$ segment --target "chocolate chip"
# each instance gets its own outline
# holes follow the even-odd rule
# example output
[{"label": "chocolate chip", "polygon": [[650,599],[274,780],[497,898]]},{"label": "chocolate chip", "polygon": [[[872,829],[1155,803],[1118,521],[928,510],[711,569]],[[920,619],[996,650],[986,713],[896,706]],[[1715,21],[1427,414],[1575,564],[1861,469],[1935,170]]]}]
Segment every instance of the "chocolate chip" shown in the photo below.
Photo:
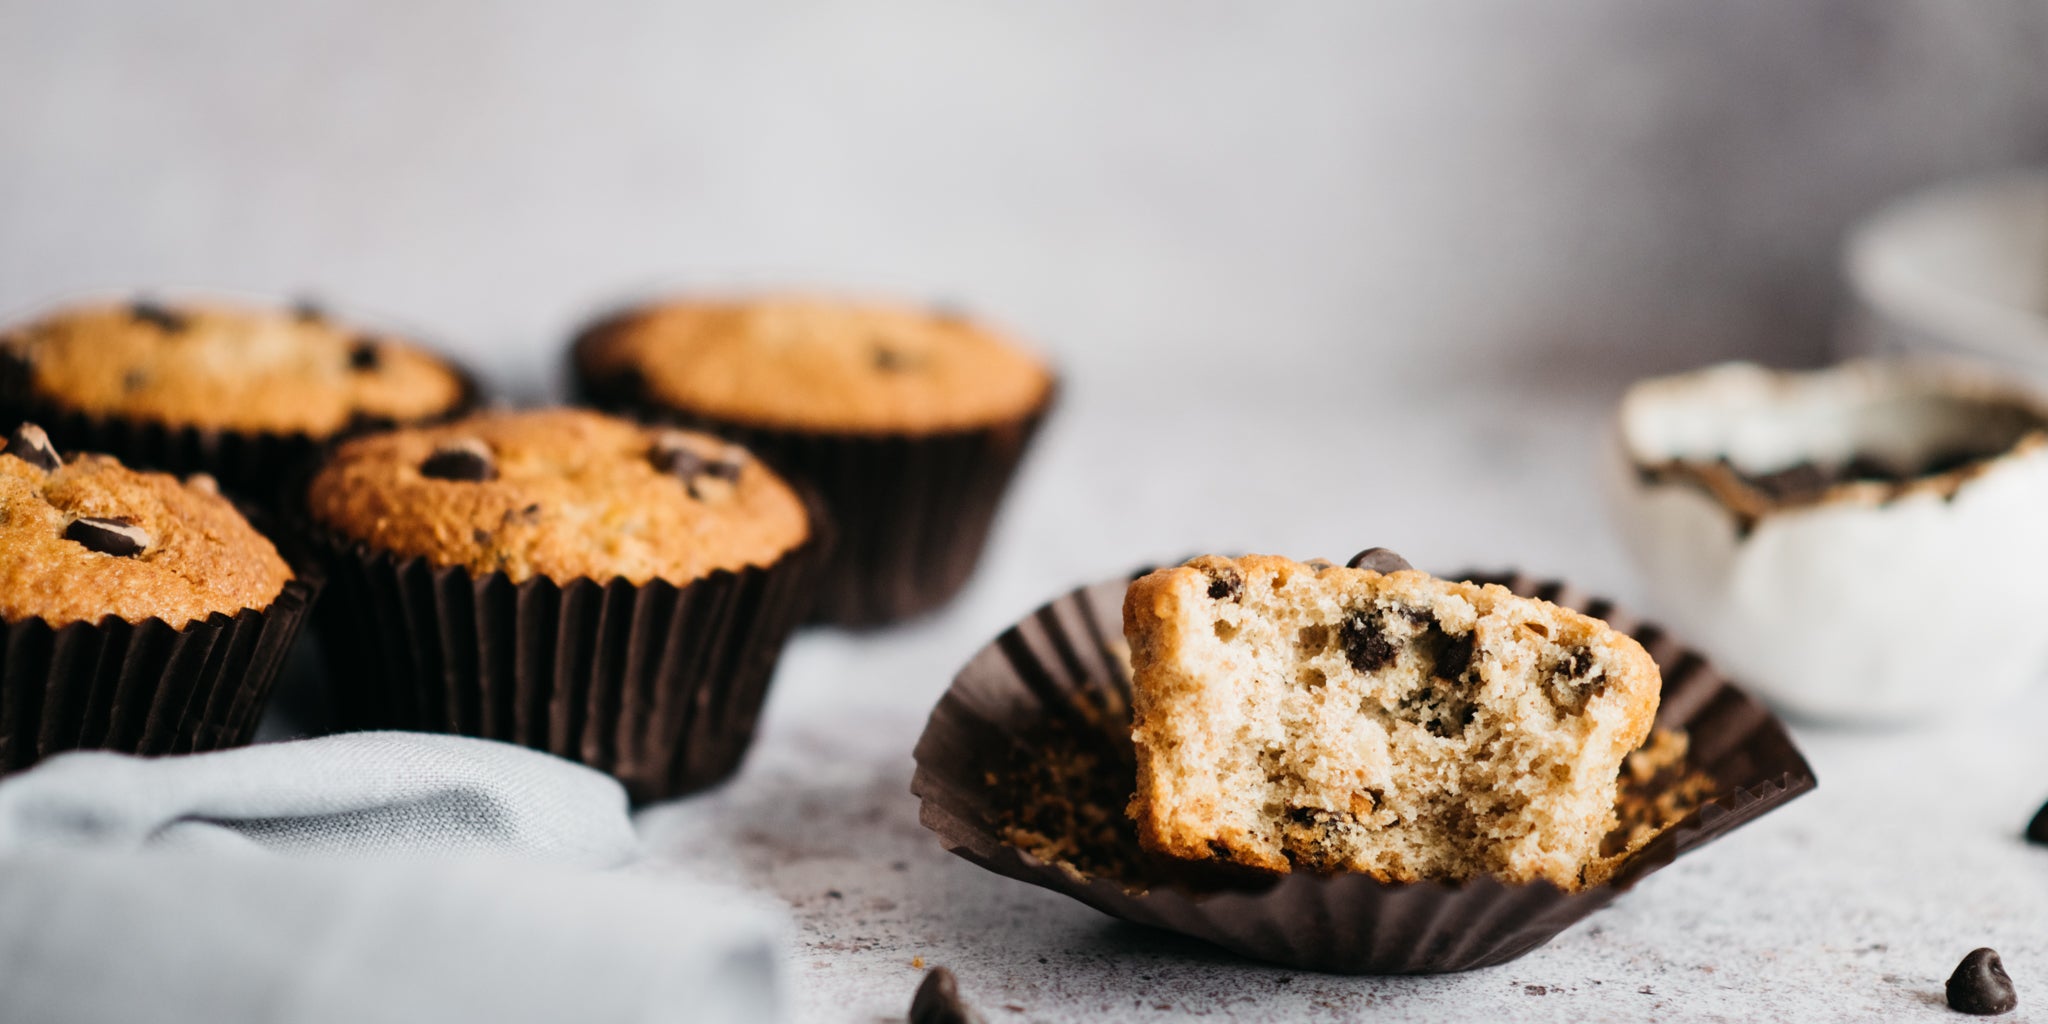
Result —
[{"label": "chocolate chip", "polygon": [[96,552],[118,557],[132,557],[145,551],[152,540],[151,536],[132,519],[127,517],[101,518],[88,517],[75,520],[67,526],[63,537]]},{"label": "chocolate chip", "polygon": [[1574,679],[1580,678],[1586,675],[1591,668],[1592,662],[1591,652],[1583,648],[1573,650],[1561,667],[1565,674]]},{"label": "chocolate chip", "polygon": [[62,466],[62,461],[44,430],[36,424],[25,422],[15,427],[5,438],[6,443],[5,452],[41,469],[46,472],[53,472]]},{"label": "chocolate chip", "polygon": [[441,445],[421,464],[420,471],[423,476],[438,479],[466,482],[482,482],[496,479],[497,473],[491,450],[483,441],[475,439],[465,439]]},{"label": "chocolate chip", "polygon": [[351,370],[362,372],[376,370],[381,364],[382,358],[380,345],[375,339],[367,337],[357,338],[351,345],[348,354],[348,362]]},{"label": "chocolate chip", "polygon": [[180,333],[190,324],[186,317],[166,307],[149,300],[137,300],[130,305],[130,315],[136,321],[151,325],[166,333]]},{"label": "chocolate chip", "polygon": [[964,1001],[960,995],[955,975],[946,967],[935,967],[928,972],[916,992],[908,1014],[908,1024],[980,1024],[980,1018]]},{"label": "chocolate chip", "polygon": [[1208,572],[1210,583],[1207,589],[1208,596],[1212,599],[1237,601],[1241,600],[1244,588],[1244,581],[1240,572],[1233,568],[1225,567]]},{"label": "chocolate chip", "polygon": [[874,367],[884,372],[904,372],[915,368],[922,361],[916,357],[885,346],[878,346],[875,350],[873,358]]},{"label": "chocolate chip", "polygon": [[705,477],[727,481],[737,481],[742,474],[747,456],[744,451],[730,446],[716,458],[707,457],[682,436],[669,436],[658,439],[649,451],[649,460],[657,470],[677,477],[683,481],[692,496],[701,500],[706,496],[698,481]]},{"label": "chocolate chip", "polygon": [[1801,501],[1817,496],[1833,483],[1828,474],[1812,462],[1802,462],[1773,472],[1748,476],[1746,481],[1775,501]]},{"label": "chocolate chip", "polygon": [[1432,647],[1434,659],[1433,673],[1437,676],[1452,681],[1460,680],[1468,669],[1474,653],[1476,638],[1471,632],[1455,637],[1438,626],[1432,628]]},{"label": "chocolate chip", "polygon": [[2017,1006],[2016,991],[1997,953],[1989,948],[1979,948],[1969,953],[1957,967],[1946,983],[1946,997],[1950,1008],[1963,1013],[1975,1015],[1997,1015],[2009,1012]]},{"label": "chocolate chip", "polygon": [[2037,845],[2048,846],[2048,804],[2044,804],[2033,817],[2027,827],[2024,833],[2026,840]]},{"label": "chocolate chip", "polygon": [[291,308],[294,319],[303,323],[321,323],[327,319],[326,311],[317,301],[309,297],[303,297],[296,300]]},{"label": "chocolate chip", "polygon": [[1358,553],[1347,563],[1348,567],[1356,569],[1365,569],[1384,574],[1400,571],[1412,570],[1413,566],[1398,554],[1388,549],[1380,547],[1374,547]]},{"label": "chocolate chip", "polygon": [[134,392],[142,389],[148,383],[149,377],[143,370],[130,370],[124,374],[122,384],[125,391]]},{"label": "chocolate chip", "polygon": [[1383,623],[1375,613],[1355,612],[1346,617],[1339,630],[1339,639],[1349,662],[1358,672],[1371,672],[1384,667],[1393,661],[1397,653],[1396,648],[1385,632]]}]

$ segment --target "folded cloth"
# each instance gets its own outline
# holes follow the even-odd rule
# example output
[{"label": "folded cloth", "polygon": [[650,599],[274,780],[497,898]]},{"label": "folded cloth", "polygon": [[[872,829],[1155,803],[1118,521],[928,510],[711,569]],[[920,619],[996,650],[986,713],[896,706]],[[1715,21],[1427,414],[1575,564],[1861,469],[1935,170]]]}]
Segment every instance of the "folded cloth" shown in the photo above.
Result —
[{"label": "folded cloth", "polygon": [[585,867],[611,867],[634,859],[638,848],[624,791],[615,780],[596,771],[526,748],[464,737],[393,732],[364,732],[182,757],[147,759],[102,752],[67,753],[0,784],[0,853],[56,847],[209,849],[264,848],[285,853],[339,856],[499,854]]},{"label": "folded cloth", "polygon": [[359,733],[186,757],[143,759],[103,753],[66,754],[0,784],[0,1021],[336,1024],[725,1021],[778,1020],[780,915],[737,893],[667,877],[588,870],[630,863],[638,851],[625,795],[611,778],[544,754],[480,740],[397,733]]}]

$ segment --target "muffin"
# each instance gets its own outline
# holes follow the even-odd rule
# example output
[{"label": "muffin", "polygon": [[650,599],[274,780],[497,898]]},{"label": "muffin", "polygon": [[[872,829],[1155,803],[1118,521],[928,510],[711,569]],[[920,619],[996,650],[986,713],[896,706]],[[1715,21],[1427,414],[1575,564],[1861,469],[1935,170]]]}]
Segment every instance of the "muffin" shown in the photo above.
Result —
[{"label": "muffin", "polygon": [[718,782],[736,768],[748,744],[778,653],[807,608],[817,558],[809,511],[798,491],[741,447],[703,434],[638,424],[582,410],[486,413],[439,426],[400,429],[343,442],[310,480],[304,515],[333,563],[332,597],[320,628],[338,668],[337,709],[348,725],[450,732],[518,742],[609,771],[643,802]]},{"label": "muffin", "polygon": [[135,465],[180,473],[207,471],[232,494],[270,501],[284,477],[332,439],[373,426],[444,419],[473,401],[473,386],[453,365],[401,339],[336,320],[315,307],[263,308],[216,301],[180,303],[136,302],[70,306],[0,332],[0,416],[38,421],[70,445],[108,451]]},{"label": "muffin", "polygon": [[155,754],[214,749],[245,742],[310,602],[313,590],[205,476],[183,481],[163,473],[136,471],[100,453],[62,455],[36,424],[20,424],[7,434],[0,452],[0,690],[0,771],[18,769],[57,751],[86,748]]},{"label": "muffin", "polygon": [[845,625],[880,625],[936,608],[963,587],[978,560],[1002,496],[1055,393],[1055,378],[1046,366],[999,334],[956,315],[902,307],[799,297],[758,297],[727,300],[682,300],[645,306],[604,320],[581,334],[572,351],[573,371],[581,394],[599,405],[692,425],[734,438],[820,492],[834,521],[836,543],[819,602],[819,617]]},{"label": "muffin", "polygon": [[1214,859],[1270,871],[1359,872],[1384,882],[1461,881],[1485,874],[1513,884],[1545,879],[1567,891],[1579,887],[1616,824],[1617,779],[1624,758],[1647,738],[1659,703],[1659,669],[1639,643],[1593,618],[1494,587],[1440,580],[1396,562],[1375,569],[1316,566],[1268,556],[1204,557],[1133,581],[1124,604],[1125,633],[1131,647],[1137,788],[1129,809],[1147,849],[1185,859]]}]

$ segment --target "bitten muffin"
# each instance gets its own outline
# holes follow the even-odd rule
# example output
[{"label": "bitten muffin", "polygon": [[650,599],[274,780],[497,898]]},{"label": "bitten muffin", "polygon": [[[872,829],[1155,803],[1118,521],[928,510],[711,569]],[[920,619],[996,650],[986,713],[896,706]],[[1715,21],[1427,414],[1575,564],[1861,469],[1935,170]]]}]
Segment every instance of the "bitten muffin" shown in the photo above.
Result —
[{"label": "bitten muffin", "polygon": [[294,573],[267,538],[258,533],[204,477],[184,482],[166,474],[127,469],[110,456],[91,454],[58,455],[39,426],[21,425],[9,434],[0,455],[0,618],[12,623],[33,618],[55,625],[98,621],[108,616],[135,623],[155,617],[176,628],[211,615],[268,608]]},{"label": "bitten muffin", "polygon": [[880,624],[931,609],[953,595],[970,576],[1003,493],[1055,391],[1054,376],[1045,364],[993,330],[955,314],[885,304],[794,296],[660,302],[614,316],[585,331],[574,346],[573,363],[582,393],[608,407],[682,422],[734,438],[821,492],[839,534],[819,612],[829,620],[852,625]]},{"label": "bitten muffin", "polygon": [[315,522],[379,551],[426,558],[436,566],[459,567],[479,576],[502,571],[515,583],[540,575],[561,583],[577,579],[688,582],[717,570],[769,565],[810,536],[804,504],[790,486],[743,449],[712,437],[681,430],[646,427],[586,411],[556,410],[483,414],[440,426],[366,436],[345,443],[313,479],[308,502]]},{"label": "bitten muffin", "polygon": [[1598,620],[1494,586],[1452,582],[1384,563],[1389,572],[1308,564],[1270,556],[1206,557],[1140,578],[1127,591],[1124,616],[1131,649],[1138,788],[1130,808],[1143,844],[1157,852],[1285,872],[1294,867],[1365,873],[1384,881],[1461,880],[1481,875],[1576,888],[1614,823],[1619,768],[1650,730],[1661,690],[1657,666],[1639,644]]}]

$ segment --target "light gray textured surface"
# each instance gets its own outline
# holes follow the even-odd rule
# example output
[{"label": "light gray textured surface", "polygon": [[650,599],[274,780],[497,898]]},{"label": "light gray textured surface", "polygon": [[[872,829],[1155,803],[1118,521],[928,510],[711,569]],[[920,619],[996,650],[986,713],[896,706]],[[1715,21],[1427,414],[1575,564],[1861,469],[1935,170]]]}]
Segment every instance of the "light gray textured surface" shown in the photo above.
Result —
[{"label": "light gray textured surface", "polygon": [[1600,416],[1629,374],[1739,353],[1798,363],[1822,358],[1835,302],[1834,243],[1847,221],[1902,187],[2048,154],[2048,5],[2038,0],[1688,0],[1259,5],[1147,0],[1119,3],[496,3],[0,0],[0,313],[81,291],[181,284],[320,294],[419,325],[520,393],[547,392],[560,339],[594,307],[653,283],[800,282],[946,296],[994,313],[1057,354],[1071,383],[971,592],[937,620],[869,637],[808,634],[790,651],[756,759],[729,789],[651,813],[646,829],[667,854],[788,899],[799,918],[795,999],[804,1021],[879,1020],[908,1006],[915,956],[953,965],[993,1021],[1143,1018],[1470,1020],[1936,1019],[1939,979],[1979,941],[2005,949],[2027,1012],[2048,993],[2048,863],[2010,839],[2048,787],[2039,701],[1939,735],[1808,736],[1823,788],[1774,819],[1704,852],[1524,962],[1458,979],[1371,982],[1288,975],[1105,923],[1093,912],[947,858],[915,824],[907,750],[950,673],[997,630],[1061,588],[1202,547],[1335,555],[1386,543],[1425,566],[1516,565],[1628,599],[1637,593],[1591,490]]}]

